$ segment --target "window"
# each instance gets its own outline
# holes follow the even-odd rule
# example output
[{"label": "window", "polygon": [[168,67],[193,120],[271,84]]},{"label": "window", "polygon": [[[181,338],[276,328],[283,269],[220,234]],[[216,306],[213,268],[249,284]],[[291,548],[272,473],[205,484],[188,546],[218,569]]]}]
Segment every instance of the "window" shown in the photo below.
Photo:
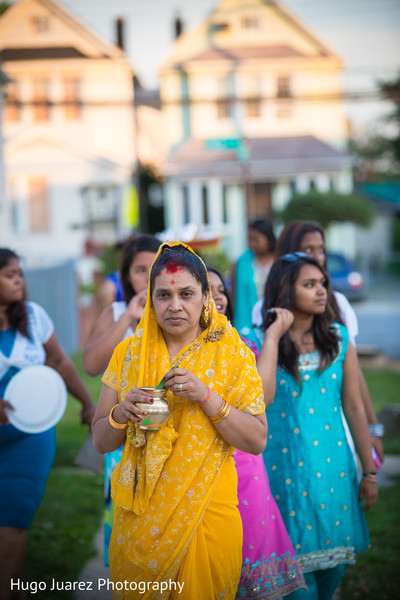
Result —
[{"label": "window", "polygon": [[291,99],[292,95],[290,78],[287,76],[281,76],[277,78],[277,97],[279,101],[277,109],[277,119],[289,119],[292,115],[292,106]]},{"label": "window", "polygon": [[26,205],[27,204],[18,201],[17,192],[16,177],[12,177],[8,179],[8,196],[10,200],[10,206],[11,226],[13,233],[19,234],[23,232],[23,211]]},{"label": "window", "polygon": [[281,76],[277,78],[277,97],[280,98],[290,98],[292,94],[291,93],[290,78],[287,76]]},{"label": "window", "polygon": [[84,188],[83,193],[87,213],[89,237],[92,242],[104,244],[105,243],[114,243],[117,236],[118,195],[116,186],[104,184],[106,185],[95,185]]},{"label": "window", "polygon": [[231,117],[232,101],[230,100],[231,94],[231,78],[228,76],[222,76],[217,81],[217,118],[222,119]]},{"label": "window", "polygon": [[6,90],[6,97],[4,115],[5,113],[5,122],[18,122],[20,118],[21,105],[19,101],[19,97],[18,86],[16,82],[12,82],[7,85]]},{"label": "window", "polygon": [[48,95],[48,80],[44,79],[37,79],[33,81],[33,98],[34,118],[35,122],[40,122],[49,120],[50,112],[49,108]]},{"label": "window", "polygon": [[247,116],[251,118],[255,117],[259,117],[261,112],[261,104],[259,100],[257,99],[250,99],[246,101],[246,108]]},{"label": "window", "polygon": [[101,221],[114,220],[116,213],[115,191],[113,187],[105,186],[94,186],[86,190],[88,202],[88,207],[89,219],[95,221]]},{"label": "window", "polygon": [[44,177],[37,177],[29,179],[29,213],[30,227],[31,231],[38,232],[48,231],[49,227],[49,218],[48,195],[47,182]]},{"label": "window", "polygon": [[228,118],[231,116],[231,102],[227,100],[217,100],[217,116],[219,119]]},{"label": "window", "polygon": [[242,18],[241,22],[243,30],[244,29],[257,29],[259,26],[259,21],[257,17],[253,16],[247,16]]},{"label": "window", "polygon": [[32,33],[37,34],[48,32],[50,28],[49,25],[49,19],[45,16],[35,16],[30,18],[30,29]]},{"label": "window", "polygon": [[75,77],[69,77],[64,80],[64,96],[65,100],[64,113],[66,120],[76,120],[80,118],[81,114],[80,91],[80,82],[79,78]]},{"label": "window", "polygon": [[225,32],[229,30],[229,24],[225,22],[221,22],[219,23],[215,23],[211,24],[211,31],[214,33],[221,32]]},{"label": "window", "polygon": [[246,113],[248,117],[259,117],[261,110],[261,103],[260,99],[261,95],[261,78],[259,74],[255,74],[251,75],[247,75],[243,81],[245,93],[247,99],[245,103],[246,105]]}]

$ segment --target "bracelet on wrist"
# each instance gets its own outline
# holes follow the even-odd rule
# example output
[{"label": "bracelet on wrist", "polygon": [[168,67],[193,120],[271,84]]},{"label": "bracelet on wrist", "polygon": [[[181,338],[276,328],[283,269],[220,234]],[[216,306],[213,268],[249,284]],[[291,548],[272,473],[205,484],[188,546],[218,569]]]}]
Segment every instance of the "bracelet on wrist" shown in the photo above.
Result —
[{"label": "bracelet on wrist", "polygon": [[231,405],[224,401],[224,404],[217,414],[209,417],[210,421],[215,424],[218,423],[227,417],[231,409]]},{"label": "bracelet on wrist", "polygon": [[362,474],[362,478],[372,483],[377,483],[377,476],[376,472],[365,472]]},{"label": "bracelet on wrist", "polygon": [[370,423],[369,426],[369,431],[370,435],[377,437],[384,437],[385,432],[385,428],[383,424],[381,423]]},{"label": "bracelet on wrist", "polygon": [[207,393],[206,398],[197,404],[202,405],[206,403],[210,397],[211,393],[211,391],[210,387],[207,387]]},{"label": "bracelet on wrist", "polygon": [[113,413],[118,404],[114,405],[109,414],[109,422],[111,426],[115,429],[122,430],[127,428],[128,427],[128,423],[124,424],[119,423],[114,420],[113,417]]}]

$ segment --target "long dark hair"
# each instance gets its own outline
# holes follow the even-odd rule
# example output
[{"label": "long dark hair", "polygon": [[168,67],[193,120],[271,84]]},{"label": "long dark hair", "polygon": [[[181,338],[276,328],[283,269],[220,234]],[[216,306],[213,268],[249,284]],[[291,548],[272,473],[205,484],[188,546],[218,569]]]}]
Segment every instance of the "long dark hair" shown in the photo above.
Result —
[{"label": "long dark hair", "polygon": [[[299,256],[292,253],[279,258],[274,263],[269,274],[265,291],[265,300],[263,306],[263,320],[268,309],[274,307],[281,307],[289,310],[293,309],[295,297],[295,285],[301,269],[304,265],[309,264],[317,267],[325,278],[327,291],[329,296],[329,279],[325,270],[316,260],[307,256]],[[333,312],[328,302],[325,313],[314,316],[311,329],[315,344],[321,355],[320,366],[321,371],[331,364],[338,353],[338,337],[332,324],[333,318]],[[279,347],[278,362],[281,367],[289,372],[299,381],[298,359],[299,353],[287,332],[280,338]],[[289,255],[294,260],[289,260]]]},{"label": "long dark hair", "polygon": [[[305,235],[309,233],[320,233],[325,246],[325,234],[323,229],[319,223],[313,221],[301,220],[297,220],[286,225],[280,234],[276,243],[275,255],[277,259],[284,254],[296,252],[300,250],[301,243]],[[335,297],[331,290],[328,294],[328,302],[334,314],[334,320],[344,325],[342,316]],[[324,268],[326,271],[327,267],[326,256],[325,255]]]},{"label": "long dark hair", "polygon": [[206,268],[203,263],[197,255],[191,252],[183,246],[172,246],[174,247],[165,246],[153,265],[150,276],[150,295],[152,295],[156,278],[162,271],[168,267],[175,268],[184,268],[200,283],[203,295],[204,294],[209,291],[209,287]]},{"label": "long dark hair", "polygon": [[268,239],[269,247],[269,252],[274,252],[276,243],[276,238],[273,229],[272,222],[268,219],[257,219],[248,224],[248,229],[252,229],[257,231],[262,234]]},{"label": "long dark hair", "polygon": [[[28,324],[28,316],[26,303],[27,297],[26,288],[24,288],[24,294],[22,300],[11,303],[7,308],[6,312],[10,326],[18,331],[27,338],[30,338]],[[19,261],[18,255],[9,249],[5,248],[0,248],[0,269],[2,269],[8,265],[11,260],[15,260]]]},{"label": "long dark hair", "polygon": [[161,244],[161,241],[151,235],[143,234],[142,235],[130,237],[123,246],[120,270],[121,285],[124,293],[124,300],[128,303],[137,292],[133,287],[129,280],[129,272],[132,262],[140,252],[153,252],[156,254]]},{"label": "long dark hair", "polygon": [[[325,245],[325,236],[324,231],[318,223],[313,221],[300,220],[296,220],[285,226],[278,237],[276,245],[276,257],[278,258],[284,254],[299,251],[303,237],[307,234],[316,232],[320,234]],[[326,262],[323,267],[326,268]]]},{"label": "long dark hair", "polygon": [[231,298],[224,279],[217,269],[213,268],[215,267],[208,266],[207,267],[208,272],[212,272],[216,274],[219,278],[220,279],[223,286],[223,294],[226,296],[227,300],[227,305],[225,313],[225,315],[229,321],[233,322],[233,308]]}]

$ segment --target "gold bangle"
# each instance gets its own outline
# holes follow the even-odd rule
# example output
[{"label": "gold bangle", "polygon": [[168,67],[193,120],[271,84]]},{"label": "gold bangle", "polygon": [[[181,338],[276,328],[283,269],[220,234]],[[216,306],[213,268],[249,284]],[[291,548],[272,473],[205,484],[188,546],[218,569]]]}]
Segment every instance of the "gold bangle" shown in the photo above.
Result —
[{"label": "gold bangle", "polygon": [[377,475],[373,473],[363,473],[363,479],[369,481],[378,483],[377,482]]},{"label": "gold bangle", "polygon": [[226,409],[227,402],[225,400],[224,403],[220,409],[215,415],[211,416],[209,416],[210,421],[214,422],[216,419],[217,421],[223,411]]},{"label": "gold bangle", "polygon": [[217,423],[223,419],[227,416],[230,410],[231,406],[225,401],[224,400],[224,404],[217,414],[209,417],[210,421],[214,423]]},{"label": "gold bangle", "polygon": [[114,405],[109,414],[109,422],[112,427],[116,429],[121,430],[125,429],[128,427],[128,423],[124,424],[121,424],[117,422],[113,419],[113,412],[118,405],[117,403],[116,405]]},{"label": "gold bangle", "polygon": [[215,424],[220,422],[227,417],[231,409],[231,405],[227,403],[227,407],[224,413],[218,420],[214,420],[213,423]]}]

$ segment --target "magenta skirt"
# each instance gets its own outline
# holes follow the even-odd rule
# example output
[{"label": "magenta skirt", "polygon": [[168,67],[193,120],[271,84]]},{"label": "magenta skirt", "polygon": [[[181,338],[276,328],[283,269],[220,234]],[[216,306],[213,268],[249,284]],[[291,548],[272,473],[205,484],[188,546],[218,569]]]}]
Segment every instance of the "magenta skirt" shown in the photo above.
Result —
[{"label": "magenta skirt", "polygon": [[265,599],[272,600],[289,594],[300,587],[306,587],[302,570],[299,564],[292,544],[276,503],[271,493],[267,474],[262,455],[256,456],[236,450],[234,456],[238,477],[238,507],[241,515],[243,526],[243,561],[240,582],[236,599]]}]

